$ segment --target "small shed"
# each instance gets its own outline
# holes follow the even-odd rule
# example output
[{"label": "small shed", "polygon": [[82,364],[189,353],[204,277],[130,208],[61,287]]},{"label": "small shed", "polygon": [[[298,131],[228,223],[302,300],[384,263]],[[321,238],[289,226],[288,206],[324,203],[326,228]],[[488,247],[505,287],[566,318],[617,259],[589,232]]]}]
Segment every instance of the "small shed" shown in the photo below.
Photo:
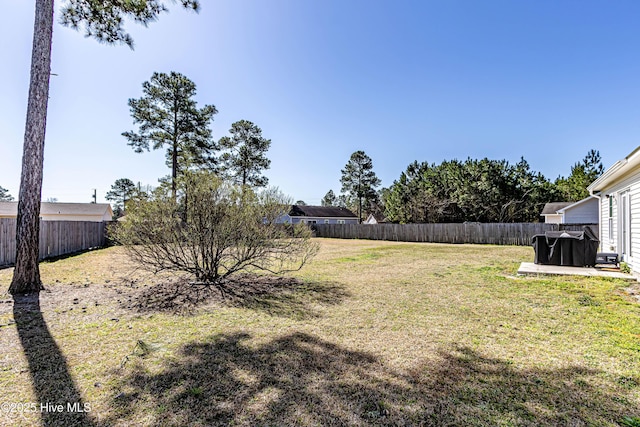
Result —
[{"label": "small shed", "polygon": [[545,204],[541,216],[545,216],[545,223],[568,224],[597,224],[599,221],[598,210],[599,203],[597,197],[590,196],[577,202],[555,202]]},{"label": "small shed", "polygon": [[[61,203],[41,202],[40,218],[45,221],[83,221],[94,222],[111,221],[113,217],[113,212],[110,204],[86,203]],[[0,218],[17,218],[18,202],[0,202]]]}]

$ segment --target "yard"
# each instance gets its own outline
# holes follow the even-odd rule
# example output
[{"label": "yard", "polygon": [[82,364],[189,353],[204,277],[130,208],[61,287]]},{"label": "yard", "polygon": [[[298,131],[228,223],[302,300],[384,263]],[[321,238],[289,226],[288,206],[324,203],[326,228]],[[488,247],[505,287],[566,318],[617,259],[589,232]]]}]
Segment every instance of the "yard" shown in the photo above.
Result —
[{"label": "yard", "polygon": [[[16,311],[7,293],[12,270],[0,270],[0,412],[0,426],[33,425],[43,421],[46,425],[147,426],[276,425],[508,425],[531,426],[634,425],[632,417],[640,417],[640,304],[625,292],[629,282],[591,278],[514,276],[520,262],[534,259],[531,247],[394,243],[390,242],[320,239],[321,249],[315,260],[292,278],[243,278],[223,296],[215,290],[183,288],[168,278],[153,277],[131,269],[119,247],[100,250],[40,265],[46,289],[41,295],[40,305],[26,303]],[[58,413],[56,404],[76,403],[73,412]],[[39,402],[52,403],[42,411]]]}]

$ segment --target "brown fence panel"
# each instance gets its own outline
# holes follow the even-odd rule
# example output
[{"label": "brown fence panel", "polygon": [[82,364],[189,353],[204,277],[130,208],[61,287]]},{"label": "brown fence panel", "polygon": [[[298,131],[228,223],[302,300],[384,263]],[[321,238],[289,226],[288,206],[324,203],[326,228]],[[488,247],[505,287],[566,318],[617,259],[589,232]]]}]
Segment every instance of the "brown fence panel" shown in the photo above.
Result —
[{"label": "brown fence panel", "polygon": [[597,236],[598,232],[598,224],[576,224],[564,225],[540,223],[462,223],[430,224],[320,224],[315,225],[316,237],[379,240],[413,242],[448,243],[460,244],[464,243],[479,244],[512,245],[526,246],[530,245],[532,236],[542,234],[546,231],[571,230],[582,230],[583,225],[589,225]]},{"label": "brown fence panel", "polygon": [[[101,222],[59,221],[44,221],[40,220],[40,240],[39,253],[40,259],[44,259],[68,254],[106,245],[105,228],[107,223]],[[16,239],[15,235],[17,220],[10,218],[0,218],[0,266],[12,265],[15,261]]]},{"label": "brown fence panel", "polygon": [[15,234],[17,223],[17,219],[9,218],[5,219],[3,217],[0,221],[0,266],[11,264],[15,262],[16,245]]}]

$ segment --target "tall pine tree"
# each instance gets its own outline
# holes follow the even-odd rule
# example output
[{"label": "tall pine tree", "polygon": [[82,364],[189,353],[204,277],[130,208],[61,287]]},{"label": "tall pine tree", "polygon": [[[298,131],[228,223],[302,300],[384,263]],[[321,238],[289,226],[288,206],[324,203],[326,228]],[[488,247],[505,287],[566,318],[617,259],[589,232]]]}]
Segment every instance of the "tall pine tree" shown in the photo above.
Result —
[{"label": "tall pine tree", "polygon": [[373,170],[373,166],[371,158],[363,151],[360,150],[353,153],[342,171],[341,183],[342,187],[341,191],[351,200],[357,201],[358,217],[360,222],[362,221],[363,209],[363,205],[368,209],[373,204],[377,202],[378,195],[375,188],[382,182],[378,179]]},{"label": "tall pine tree", "polygon": [[180,73],[172,72],[168,74],[155,72],[149,81],[143,83],[143,96],[138,99],[130,99],[129,104],[134,123],[139,125],[139,132],[129,131],[121,134],[128,140],[128,144],[138,153],[162,148],[166,146],[167,165],[171,168],[171,186],[174,199],[176,192],[176,181],[180,171],[193,167],[215,168],[214,152],[216,147],[211,134],[210,123],[217,111],[214,105],[206,105],[200,109],[193,98],[196,94],[196,85],[189,79]]},{"label": "tall pine tree", "polygon": [[220,139],[219,144],[220,149],[224,151],[221,157],[223,175],[236,184],[253,187],[265,187],[268,183],[268,178],[261,173],[269,168],[271,162],[265,155],[271,144],[271,140],[262,137],[262,130],[252,122],[245,120],[241,120],[232,124],[230,131],[231,136],[226,136]]},{"label": "tall pine tree", "polygon": [[338,200],[333,191],[334,190],[329,190],[325,195],[321,201],[321,206],[338,206]]},{"label": "tall pine tree", "polygon": [[[54,0],[36,0],[29,93],[28,98],[16,232],[16,261],[13,277],[9,289],[10,294],[21,294],[40,291],[42,287],[38,263],[40,202],[42,193],[43,161],[51,63],[51,51],[53,27]],[[156,20],[161,13],[167,10],[162,0],[149,0],[142,2],[111,0],[98,1],[90,0],[69,0],[63,9],[61,23],[76,29],[84,27],[86,35],[107,43],[124,43],[133,48],[133,40],[123,27],[126,17],[144,25]],[[197,11],[199,7],[198,0],[180,0],[181,5],[185,8]]]},{"label": "tall pine tree", "polygon": [[124,215],[126,208],[127,201],[131,199],[137,190],[135,184],[129,178],[119,178],[111,185],[111,190],[106,193],[106,200],[113,201],[115,206],[114,213],[116,217],[120,217]]}]

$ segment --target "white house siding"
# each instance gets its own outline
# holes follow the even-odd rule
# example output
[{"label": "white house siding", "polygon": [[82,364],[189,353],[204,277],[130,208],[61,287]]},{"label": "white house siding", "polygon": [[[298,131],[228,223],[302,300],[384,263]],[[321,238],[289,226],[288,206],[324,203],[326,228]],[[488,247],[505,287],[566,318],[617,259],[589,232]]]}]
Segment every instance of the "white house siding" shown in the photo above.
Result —
[{"label": "white house siding", "polygon": [[278,218],[277,218],[275,222],[278,223],[286,223],[284,224],[292,223],[292,220],[290,216],[288,215],[284,215]]},{"label": "white house siding", "polygon": [[295,217],[290,217],[291,223],[296,224],[302,222],[308,223],[325,224],[337,224],[341,221],[344,221],[345,224],[357,224],[358,222],[357,218],[337,218],[315,217],[297,217],[293,216]]},{"label": "white house siding", "polygon": [[548,214],[543,216],[545,216],[545,223],[560,224],[562,223],[562,218],[563,218],[561,214]]},{"label": "white house siding", "polygon": [[[617,198],[614,193],[610,196],[613,197],[612,214],[610,222],[610,225],[612,230],[611,234],[612,238],[610,242],[610,247],[613,252],[618,252],[617,242],[618,244],[618,211]],[[607,202],[607,209],[608,207],[608,200]]]},{"label": "white house siding", "polygon": [[640,237],[640,181],[636,181],[630,190],[630,213],[631,217],[630,222],[630,231],[632,238],[630,239],[631,243],[631,263],[635,258],[634,266],[635,264],[637,270],[640,270],[640,239],[637,237]]},{"label": "white house siding", "polygon": [[[640,272],[640,238],[640,173],[636,173],[603,190],[601,194],[602,222],[600,227],[601,241],[601,250],[608,252],[616,252],[620,254],[621,248],[619,234],[619,214],[620,194],[628,190],[629,192],[631,249],[625,260],[631,267],[635,271]],[[609,241],[609,199],[604,195],[609,195],[614,198],[612,223],[613,233],[613,239]]]},{"label": "white house siding", "polygon": [[571,208],[564,211],[563,223],[568,224],[591,224],[598,223],[598,201],[596,198],[592,198]]},{"label": "white house siding", "polygon": [[609,200],[603,196],[600,200],[600,218],[601,218],[599,226],[600,232],[600,246],[599,250],[602,252],[616,252],[615,243],[609,239],[610,234],[609,217]]},{"label": "white house siding", "polygon": [[[344,221],[345,224],[358,223],[357,218],[347,217],[343,218],[325,217],[305,217],[285,215],[277,219],[276,222],[281,223],[286,223],[297,224],[303,221],[307,223],[315,221],[316,224],[338,224],[338,220]],[[330,221],[325,223],[325,220]]]}]

